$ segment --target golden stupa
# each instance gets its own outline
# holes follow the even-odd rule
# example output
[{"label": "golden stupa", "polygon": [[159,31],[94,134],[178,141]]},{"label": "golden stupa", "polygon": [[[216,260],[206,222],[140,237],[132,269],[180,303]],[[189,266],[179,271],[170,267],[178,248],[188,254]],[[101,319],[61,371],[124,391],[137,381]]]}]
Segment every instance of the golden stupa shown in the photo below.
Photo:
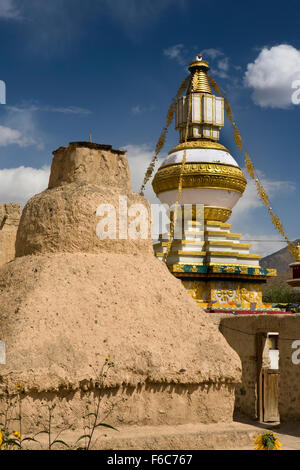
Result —
[{"label": "golden stupa", "polygon": [[[177,199],[180,176],[182,170],[182,189],[176,213],[185,214],[176,218],[182,223],[184,218],[184,227],[175,228],[174,239],[166,260],[168,268],[176,277],[180,278],[188,291],[200,306],[220,309],[261,310],[270,309],[270,305],[262,304],[262,286],[266,281],[267,277],[276,275],[276,271],[259,267],[260,255],[250,253],[251,244],[241,242],[241,234],[231,233],[232,224],[227,223],[234,207],[244,192],[247,182],[237,162],[226,148],[218,142],[220,131],[224,124],[224,99],[212,94],[207,75],[209,64],[198,55],[196,60],[190,63],[189,68],[191,79],[186,95],[179,98],[176,104],[175,128],[179,131],[180,144],[171,150],[156,173],[152,183],[154,191],[162,203],[174,208]],[[170,233],[160,235],[158,243],[154,245],[155,255],[161,259],[165,259]]]}]

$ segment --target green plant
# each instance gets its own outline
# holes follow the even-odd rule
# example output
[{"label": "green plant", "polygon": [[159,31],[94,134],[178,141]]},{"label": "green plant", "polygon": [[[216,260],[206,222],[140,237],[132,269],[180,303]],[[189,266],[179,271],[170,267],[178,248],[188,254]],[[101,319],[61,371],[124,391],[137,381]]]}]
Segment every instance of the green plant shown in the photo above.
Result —
[{"label": "green plant", "polygon": [[18,432],[11,433],[5,429],[2,429],[2,431],[0,431],[0,450],[13,450],[16,448],[20,448],[21,446],[21,437]]},{"label": "green plant", "polygon": [[5,410],[0,413],[1,420],[0,425],[0,430],[4,431],[6,434],[8,429],[10,421],[14,420],[11,416],[11,412],[14,407],[15,407],[16,401],[16,400],[11,398],[9,393],[8,390],[8,386],[6,385],[3,393],[5,398],[4,399],[5,405],[4,409]]},{"label": "green plant", "polygon": [[47,426],[45,426],[44,430],[40,431],[34,435],[34,439],[35,441],[35,437],[42,434],[46,434],[48,437],[48,450],[52,450],[53,446],[57,445],[58,444],[63,445],[67,448],[70,448],[70,445],[69,445],[64,441],[60,439],[59,438],[62,433],[63,432],[71,428],[71,425],[67,428],[63,428],[58,432],[54,438],[53,437],[53,429],[54,411],[56,407],[56,403],[54,402],[51,406],[47,405],[48,415],[48,419]]},{"label": "green plant", "polygon": [[299,293],[298,293],[288,286],[284,284],[276,284],[278,285],[266,286],[263,291],[263,302],[270,303],[281,303],[294,304],[298,302],[300,297]]},{"label": "green plant", "polygon": [[[99,391],[95,400],[94,405],[94,410],[90,412],[90,406],[91,402],[89,400],[86,405],[86,412],[83,417],[84,423],[84,434],[78,438],[75,444],[76,450],[90,450],[95,430],[99,427],[104,427],[112,429],[118,431],[114,427],[103,422],[99,422],[100,407],[102,398],[101,395],[101,389],[103,389],[104,382],[110,369],[115,366],[108,356],[100,371],[96,376],[96,381],[95,385],[98,387]],[[84,445],[77,446],[77,444],[84,439]]]},{"label": "green plant", "polygon": [[[0,423],[0,450],[9,450],[22,449],[23,442],[28,441],[35,441],[34,437],[29,437],[29,436],[22,438],[22,398],[23,388],[22,384],[17,384],[17,395],[12,399],[8,391],[8,387],[6,384],[5,391],[5,407],[4,412],[0,413],[2,420]],[[11,432],[9,429],[10,423],[14,421],[19,421],[19,431]],[[12,415],[13,409],[17,407],[18,409],[18,414],[16,419]]]},{"label": "green plant", "polygon": [[[74,445],[70,445],[59,437],[65,431],[72,429],[72,426],[66,427],[62,426],[58,432],[54,433],[54,425],[56,404],[55,402],[50,405],[46,405],[47,411],[47,417],[42,430],[31,436],[22,437],[23,417],[22,406],[22,402],[24,395],[24,388],[22,384],[17,384],[16,392],[13,396],[9,393],[7,384],[4,390],[4,397],[5,403],[4,410],[0,414],[0,450],[9,450],[22,449],[22,446],[25,441],[32,441],[41,444],[36,438],[43,434],[48,435],[47,444],[48,450],[52,450],[57,445],[61,445],[68,449],[85,450],[90,450],[96,428],[105,427],[118,431],[114,427],[109,425],[104,422],[99,420],[101,403],[102,399],[101,392],[103,390],[105,380],[110,369],[115,366],[108,356],[98,374],[95,370],[95,388],[99,390],[94,396],[93,410],[91,410],[92,401],[88,400],[86,404],[85,413],[83,417],[84,421],[84,434],[78,438]],[[19,431],[10,431],[13,421],[18,421],[19,425]],[[104,416],[103,420],[109,415],[110,411]],[[79,444],[84,440],[84,445]],[[116,405],[113,403],[111,409]],[[37,425],[42,424],[38,421]],[[92,377],[90,382],[93,383]]]}]

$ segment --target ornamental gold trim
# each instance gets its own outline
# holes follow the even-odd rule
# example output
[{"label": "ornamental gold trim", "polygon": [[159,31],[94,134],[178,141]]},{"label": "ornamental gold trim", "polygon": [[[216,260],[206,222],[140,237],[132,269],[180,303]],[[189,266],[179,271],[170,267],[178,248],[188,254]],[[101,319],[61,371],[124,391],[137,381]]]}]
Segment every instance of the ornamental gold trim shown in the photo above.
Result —
[{"label": "ornamental gold trim", "polygon": [[201,60],[203,61],[192,61],[189,65],[189,70],[191,73],[191,82],[188,90],[188,94],[193,93],[202,92],[206,93],[211,94],[211,90],[208,79],[207,75],[207,71],[210,69],[209,65],[207,61]]},{"label": "ornamental gold trim", "polygon": [[197,67],[195,68],[201,68],[201,67],[207,70],[207,72],[210,68],[208,63],[209,62],[202,59],[203,60],[195,60],[190,62],[189,64],[189,68]]},{"label": "ornamental gold trim", "polygon": [[262,255],[252,254],[243,254],[238,252],[226,251],[197,251],[173,250],[171,251],[172,255],[177,254],[175,255],[196,256],[220,256],[228,258],[233,258],[252,259],[256,259],[258,260],[262,258]]},{"label": "ornamental gold trim", "polygon": [[[204,264],[203,262],[199,263],[195,262],[192,263],[180,262],[178,263],[174,263],[176,264],[169,263],[169,266],[175,267],[179,267],[181,270],[185,266],[189,264],[197,266],[219,267],[225,266],[224,265],[224,263],[209,262]],[[260,268],[260,266],[247,264],[243,265],[244,264],[238,264],[226,263],[227,268],[228,267],[238,267],[242,269],[243,270],[250,268],[256,269]],[[277,270],[276,269],[272,269],[266,268],[267,274],[269,273],[272,275],[276,274]]]},{"label": "ornamental gold trim", "polygon": [[168,264],[168,268],[172,274],[180,279],[184,278],[189,279],[187,278],[199,279],[200,282],[211,282],[211,281],[219,278],[229,280],[233,278],[238,279],[258,281],[259,283],[263,283],[269,275],[259,275],[243,274],[239,274],[233,273],[235,274],[226,273],[228,274],[220,273],[188,273],[178,270],[179,271],[173,270]]},{"label": "ornamental gold trim", "polygon": [[207,230],[205,233],[209,236],[223,236],[227,238],[233,238],[240,239],[242,236],[242,234],[226,232],[224,231],[217,231]]},{"label": "ornamental gold trim", "polygon": [[268,271],[267,276],[275,276],[273,277],[277,276],[277,269],[272,269],[268,268],[267,271]]},{"label": "ornamental gold trim", "polygon": [[194,241],[196,240],[183,240],[177,239],[173,241],[173,245],[179,245],[177,244],[188,245],[198,245],[207,243],[205,241],[200,239],[201,240]]},{"label": "ornamental gold trim", "polygon": [[205,206],[204,211],[204,219],[209,222],[211,221],[215,221],[226,222],[226,220],[228,220],[231,215],[232,211],[229,209],[211,206]]},{"label": "ornamental gold trim", "polygon": [[185,142],[182,143],[176,146],[168,153],[169,155],[174,152],[187,149],[210,149],[221,150],[225,151],[229,153],[229,151],[226,147],[219,143],[211,140],[199,139],[197,140],[192,140]]},{"label": "ornamental gold trim", "polygon": [[192,72],[191,80],[190,85],[188,89],[188,94],[201,93],[205,93],[211,95],[211,90],[207,76],[206,71],[204,71],[198,68],[195,68]]},{"label": "ornamental gold trim", "polygon": [[[178,239],[173,241],[173,245],[202,245],[205,247],[204,248],[212,246],[227,246],[237,248],[251,248],[251,244],[245,243],[238,243],[231,241],[226,240],[222,241],[216,240],[210,241],[200,239],[196,240],[180,240]],[[165,242],[161,242],[161,244],[163,247]],[[200,235],[200,231],[196,233]],[[201,233],[204,234],[204,232]]]},{"label": "ornamental gold trim", "polygon": [[[219,227],[227,228],[231,229],[232,228],[232,224],[230,223],[224,223],[216,221],[208,221],[207,224],[208,225],[221,226]],[[228,233],[230,232],[225,232]]]},{"label": "ornamental gold trim", "polygon": [[[221,207],[213,206],[204,206],[204,223],[209,224],[212,222],[226,222],[230,217],[232,212],[231,209]],[[195,204],[190,207],[184,207],[184,216],[190,218],[189,222],[191,225],[202,226],[202,222],[199,222],[195,220],[201,214],[202,217],[202,207],[197,207]],[[170,215],[171,221],[173,217],[173,211]]]},{"label": "ornamental gold trim", "polygon": [[[241,239],[242,235],[243,234],[224,232],[226,231],[216,231],[206,230],[202,231],[194,230],[186,230],[185,233],[189,235],[202,235],[204,234],[210,236],[224,236],[224,237],[229,239],[230,238]],[[158,240],[162,239],[162,237],[163,236],[159,235]]]},{"label": "ornamental gold trim", "polygon": [[210,240],[203,242],[208,245],[212,245],[223,246],[221,245],[227,246],[231,246],[239,248],[251,248],[252,245],[248,243],[239,243],[231,241]]},{"label": "ornamental gold trim", "polygon": [[[234,191],[243,194],[247,183],[245,178],[240,168],[232,165],[216,163],[186,163],[182,173],[182,188],[188,188],[199,189],[203,188],[214,189],[220,189]],[[152,184],[155,193],[159,194],[166,191],[175,190],[178,188],[181,168],[181,164],[172,164],[159,169],[154,178]]]},{"label": "ornamental gold trim", "polygon": [[[225,245],[243,248],[249,248],[253,245],[246,243],[240,243],[229,240],[219,241],[221,240],[204,240],[198,239],[194,240],[178,239],[173,242],[173,244],[179,243],[186,244],[198,244],[203,243],[211,245]],[[229,237],[227,232],[217,232],[197,231],[188,231],[187,233],[190,235],[197,235],[201,236],[206,235],[219,235],[220,233],[227,238]],[[242,234],[230,234],[230,236],[236,235],[234,237],[240,239]],[[160,242],[163,245],[166,242],[161,242],[160,241],[153,244],[154,247],[158,246]],[[162,240],[161,235],[159,239]],[[163,239],[166,240],[168,239]]]}]

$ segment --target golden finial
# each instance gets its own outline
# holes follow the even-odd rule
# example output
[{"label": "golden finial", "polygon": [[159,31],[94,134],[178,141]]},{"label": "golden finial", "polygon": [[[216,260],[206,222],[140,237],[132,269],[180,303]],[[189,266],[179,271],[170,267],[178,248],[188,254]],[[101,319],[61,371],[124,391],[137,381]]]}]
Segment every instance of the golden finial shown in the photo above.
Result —
[{"label": "golden finial", "polygon": [[196,56],[196,59],[189,64],[189,70],[191,73],[191,81],[188,93],[207,93],[211,94],[211,90],[208,79],[207,73],[210,68],[208,62],[203,59],[201,54]]}]

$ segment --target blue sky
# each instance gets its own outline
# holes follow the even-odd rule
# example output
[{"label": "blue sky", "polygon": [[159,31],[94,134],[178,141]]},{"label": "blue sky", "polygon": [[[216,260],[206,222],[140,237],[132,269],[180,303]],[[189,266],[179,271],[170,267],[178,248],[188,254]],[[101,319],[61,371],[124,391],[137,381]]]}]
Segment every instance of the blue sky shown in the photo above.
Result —
[{"label": "blue sky", "polygon": [[[6,105],[0,105],[0,202],[15,201],[24,203],[30,196],[46,188],[53,150],[71,141],[88,140],[90,132],[94,142],[127,148],[134,188],[138,190],[164,122],[169,104],[187,73],[187,65],[200,51],[211,64],[213,76],[226,91],[247,150],[251,156],[270,195],[273,209],[282,220],[290,239],[300,237],[299,198],[299,141],[300,105],[291,103],[292,82],[300,78],[300,0],[291,0],[283,5],[277,2],[255,0],[251,2],[186,0],[84,0],[0,0],[0,80],[5,81],[7,89]],[[244,239],[263,240],[253,248],[267,254],[284,246],[267,217],[267,212],[256,196],[252,183],[237,206],[232,217],[233,230],[244,234]],[[242,168],[243,156],[234,145],[229,124],[222,131],[220,141],[229,148]],[[177,134],[170,129],[165,153],[177,143]],[[155,200],[150,184],[146,194],[151,201]]]}]

